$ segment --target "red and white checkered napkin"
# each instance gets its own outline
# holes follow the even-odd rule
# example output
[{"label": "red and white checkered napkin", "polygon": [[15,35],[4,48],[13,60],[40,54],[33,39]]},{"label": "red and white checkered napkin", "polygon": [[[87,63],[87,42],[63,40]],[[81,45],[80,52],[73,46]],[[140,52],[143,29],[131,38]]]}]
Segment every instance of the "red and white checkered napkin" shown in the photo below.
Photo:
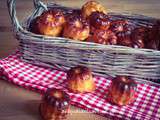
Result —
[{"label": "red and white checkered napkin", "polygon": [[39,92],[43,92],[48,88],[60,88],[67,92],[70,96],[72,101],[72,104],[78,106],[91,112],[93,112],[109,117],[116,119],[128,119],[151,120],[160,120],[160,87],[148,85],[149,84],[138,84],[138,94],[137,98],[135,102],[129,105],[121,107],[110,104],[106,99],[106,95],[110,81],[110,80],[100,77],[95,77],[95,80],[97,87],[96,91],[94,93],[76,94],[69,92],[66,87],[66,75],[64,72],[51,69],[48,69],[36,66],[23,62],[19,59],[20,55],[21,54],[17,53],[15,54],[10,56],[0,61],[1,73],[8,78],[8,80],[18,85],[31,90],[35,90]]}]

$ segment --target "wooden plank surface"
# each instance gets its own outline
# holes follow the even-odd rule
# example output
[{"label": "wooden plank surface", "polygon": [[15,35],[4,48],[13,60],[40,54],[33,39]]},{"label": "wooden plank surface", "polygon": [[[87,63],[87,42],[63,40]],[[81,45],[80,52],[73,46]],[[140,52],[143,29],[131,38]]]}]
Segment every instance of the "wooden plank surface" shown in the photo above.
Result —
[{"label": "wooden plank surface", "polygon": [[[40,117],[38,113],[38,104],[41,98],[39,94],[20,88],[5,81],[0,79],[0,120],[40,120]],[[107,9],[110,12],[128,12],[132,13],[141,14],[158,18],[160,18],[160,0],[99,0]],[[3,58],[7,56],[11,53],[17,48],[18,44],[18,42],[13,36],[10,18],[9,17],[7,8],[6,4],[6,0],[0,0],[0,58]],[[69,117],[69,120],[106,120],[106,118],[90,113],[86,113],[78,108],[72,107],[72,110],[71,108],[72,113]],[[17,0],[17,12],[19,20],[22,21],[33,11],[33,7],[32,0]],[[54,1],[58,3],[66,6],[75,7],[80,7],[87,0],[44,0],[48,2]]]}]

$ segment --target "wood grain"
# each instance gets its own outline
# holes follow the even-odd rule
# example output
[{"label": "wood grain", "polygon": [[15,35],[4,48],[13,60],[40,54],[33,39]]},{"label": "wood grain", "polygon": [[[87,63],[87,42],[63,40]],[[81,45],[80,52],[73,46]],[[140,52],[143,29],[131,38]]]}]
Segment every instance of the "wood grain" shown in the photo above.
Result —
[{"label": "wood grain", "polygon": [[[38,113],[38,107],[41,97],[39,94],[23,89],[5,81],[0,79],[0,120],[40,120],[40,117]],[[132,13],[141,14],[158,18],[160,18],[160,1],[158,0],[99,0],[107,9],[110,12],[128,12]],[[18,45],[18,41],[14,38],[12,31],[12,27],[7,8],[6,4],[6,0],[0,0],[0,58],[3,58],[7,56],[11,53],[16,49]],[[78,108],[72,107],[71,109],[72,113],[69,117],[69,120],[106,120],[106,118],[94,114],[88,113],[86,113]],[[32,0],[17,0],[17,14],[20,21],[21,22],[33,11],[33,7]],[[44,0],[48,2],[53,2],[53,1],[66,6],[75,7],[79,7],[87,0]],[[77,112],[79,113],[74,113]]]}]

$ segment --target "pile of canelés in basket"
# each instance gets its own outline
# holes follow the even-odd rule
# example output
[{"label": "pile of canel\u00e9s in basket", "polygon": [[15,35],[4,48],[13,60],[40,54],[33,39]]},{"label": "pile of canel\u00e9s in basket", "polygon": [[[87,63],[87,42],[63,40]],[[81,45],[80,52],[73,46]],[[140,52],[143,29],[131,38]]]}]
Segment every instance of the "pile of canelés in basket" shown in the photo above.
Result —
[{"label": "pile of canel\u00e9s in basket", "polygon": [[90,1],[83,5],[81,9],[64,11],[63,9],[54,8],[44,12],[39,16],[35,19],[33,21],[30,26],[31,33],[32,32],[33,32],[37,34],[46,35],[56,37],[62,37],[69,38],[73,40],[85,41],[89,42],[93,42],[101,44],[110,45],[119,45],[131,47],[136,48],[145,48],[159,50],[160,48],[160,22],[156,21],[154,25],[152,27],[142,26],[141,27],[136,25],[128,20],[122,19],[117,19],[119,20],[112,19],[112,16],[108,15],[107,12],[103,6],[99,3],[95,1]]}]

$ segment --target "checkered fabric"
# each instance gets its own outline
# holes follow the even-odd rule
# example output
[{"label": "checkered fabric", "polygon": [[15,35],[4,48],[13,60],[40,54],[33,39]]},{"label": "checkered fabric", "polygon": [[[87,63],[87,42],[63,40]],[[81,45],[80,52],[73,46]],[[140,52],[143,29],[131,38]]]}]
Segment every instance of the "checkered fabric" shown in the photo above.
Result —
[{"label": "checkered fabric", "polygon": [[92,112],[108,117],[115,119],[128,119],[149,120],[160,120],[160,86],[155,86],[147,84],[138,84],[138,93],[135,102],[129,105],[123,106],[122,107],[110,104],[106,99],[106,95],[109,85],[111,81],[108,79],[100,77],[95,77],[94,79],[96,83],[97,88],[95,92],[91,93],[77,94],[71,93],[71,92],[67,90],[66,84],[66,73],[62,71],[55,70],[48,68],[39,67],[31,64],[26,63],[20,60],[20,53],[16,53],[2,60],[0,60],[0,75],[7,77],[9,81],[15,84],[23,87],[30,90],[34,90],[38,92],[44,93],[45,92],[47,88],[57,88],[61,89],[65,91],[70,95],[72,102],[73,105],[80,107],[91,112]]}]

